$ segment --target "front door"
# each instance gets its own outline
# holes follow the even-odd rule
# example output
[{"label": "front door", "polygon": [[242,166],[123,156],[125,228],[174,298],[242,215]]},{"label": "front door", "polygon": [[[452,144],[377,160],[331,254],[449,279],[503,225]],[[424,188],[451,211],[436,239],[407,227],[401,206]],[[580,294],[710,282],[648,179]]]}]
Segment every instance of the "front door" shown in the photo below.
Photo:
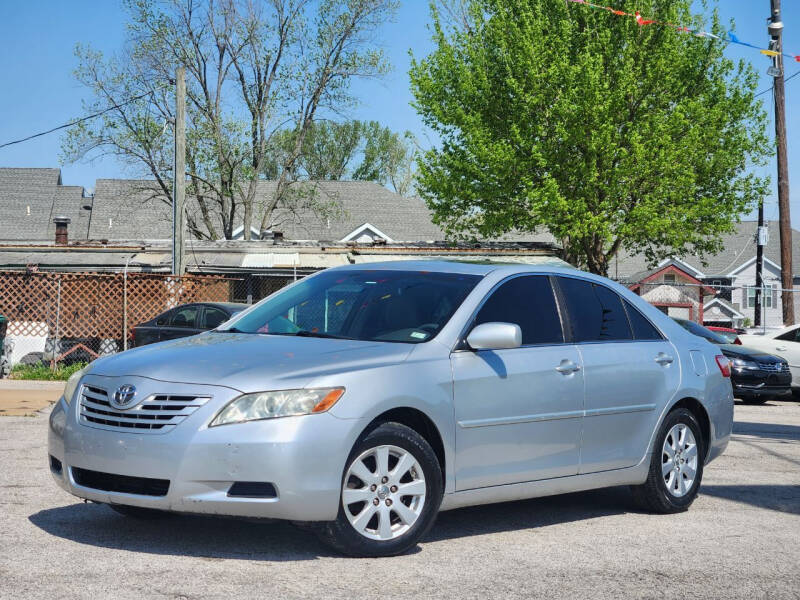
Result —
[{"label": "front door", "polygon": [[467,349],[455,351],[451,357],[453,371],[456,426],[456,490],[463,490],[570,475],[578,473],[580,439],[584,390],[580,356],[575,346],[565,343],[550,278],[543,275],[524,275],[505,280],[492,292],[477,314],[470,328],[485,322],[508,322],[518,324],[523,331],[522,348],[474,351]]}]

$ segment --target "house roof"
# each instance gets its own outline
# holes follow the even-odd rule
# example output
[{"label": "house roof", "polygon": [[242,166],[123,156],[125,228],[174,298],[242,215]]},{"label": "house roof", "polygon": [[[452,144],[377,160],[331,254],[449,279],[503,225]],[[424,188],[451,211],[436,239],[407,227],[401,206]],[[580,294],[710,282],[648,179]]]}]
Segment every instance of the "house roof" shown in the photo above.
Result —
[{"label": "house roof", "polygon": [[[725,277],[755,257],[756,249],[755,235],[757,228],[757,221],[743,221],[735,225],[734,232],[723,237],[723,248],[718,254],[705,256],[683,255],[677,256],[682,262],[703,273],[704,278]],[[630,280],[634,274],[647,270],[649,266],[644,255],[638,254],[632,255],[624,251],[610,264],[609,275],[620,280]],[[766,223],[769,230],[769,241],[765,249],[764,256],[775,264],[780,264],[780,239],[777,220]],[[792,248],[792,256],[794,275],[800,275],[800,231],[792,230],[793,241]]]},{"label": "house roof", "polygon": [[652,269],[631,275],[628,279],[630,285],[630,289],[634,290],[638,288],[642,285],[653,281],[662,274],[671,273],[679,275],[693,284],[701,287],[703,291],[711,295],[716,294],[716,290],[705,284],[686,269],[681,266],[681,261],[668,261],[668,262]]},{"label": "house roof", "polygon": [[48,229],[54,215],[56,191],[61,183],[60,169],[20,168],[0,168],[0,239],[39,239],[48,234]]}]

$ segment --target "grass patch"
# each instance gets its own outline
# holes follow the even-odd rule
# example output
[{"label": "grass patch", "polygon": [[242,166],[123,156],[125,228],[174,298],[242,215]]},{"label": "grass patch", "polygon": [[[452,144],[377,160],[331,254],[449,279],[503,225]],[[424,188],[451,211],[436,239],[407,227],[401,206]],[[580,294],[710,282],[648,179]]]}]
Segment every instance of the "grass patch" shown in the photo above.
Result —
[{"label": "grass patch", "polygon": [[88,364],[79,362],[73,364],[62,366],[57,366],[55,370],[52,370],[49,365],[42,363],[35,365],[25,365],[19,364],[14,366],[9,376],[9,379],[22,380],[66,381],[70,376]]}]

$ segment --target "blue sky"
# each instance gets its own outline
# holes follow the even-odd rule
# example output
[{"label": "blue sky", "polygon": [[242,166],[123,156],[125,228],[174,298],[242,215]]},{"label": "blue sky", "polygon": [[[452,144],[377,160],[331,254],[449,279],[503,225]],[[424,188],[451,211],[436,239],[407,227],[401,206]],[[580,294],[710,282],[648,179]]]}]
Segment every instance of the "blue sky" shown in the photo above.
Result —
[{"label": "blue sky", "polygon": [[[124,15],[117,0],[26,1],[0,0],[0,37],[3,41],[0,65],[0,143],[25,136],[66,122],[81,114],[81,99],[86,92],[72,78],[75,61],[72,49],[77,42],[88,43],[108,54],[120,48],[124,37]],[[429,137],[412,106],[408,83],[409,50],[419,57],[430,51],[428,0],[403,0],[396,21],[386,25],[379,34],[385,49],[394,66],[394,71],[382,80],[358,82],[353,88],[362,104],[352,112],[353,118],[374,119],[398,131],[409,130],[416,134],[424,147],[430,144]],[[719,8],[724,21],[735,18],[738,35],[744,41],[767,45],[766,21],[769,0],[721,0]],[[794,227],[800,229],[800,134],[800,80],[799,76],[787,84],[787,108],[789,139],[790,183]],[[59,134],[51,135],[0,150],[0,166],[59,167]],[[95,178],[130,176],[110,158],[92,162],[61,165],[64,183],[93,189]],[[785,50],[800,55],[800,2],[784,2]],[[762,89],[768,88],[771,82],[765,73],[770,61],[754,50],[729,45],[728,56],[750,60],[762,76]],[[777,200],[774,192],[766,199],[765,212],[768,219],[777,219]],[[800,70],[800,63],[786,62],[787,76]],[[774,189],[774,162],[761,170],[772,175]],[[773,113],[771,96],[765,93],[769,115]]]}]

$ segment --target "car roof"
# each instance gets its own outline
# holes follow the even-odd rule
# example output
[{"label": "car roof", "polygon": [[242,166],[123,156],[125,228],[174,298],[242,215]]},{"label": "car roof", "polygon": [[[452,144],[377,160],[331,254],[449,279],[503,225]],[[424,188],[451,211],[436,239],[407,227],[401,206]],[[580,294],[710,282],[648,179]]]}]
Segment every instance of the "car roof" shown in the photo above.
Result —
[{"label": "car roof", "polygon": [[369,263],[362,263],[335,267],[331,270],[396,270],[434,272],[462,274],[473,274],[483,276],[496,271],[503,271],[509,274],[531,272],[540,272],[591,275],[571,267],[562,267],[543,265],[460,260],[398,260]]}]

